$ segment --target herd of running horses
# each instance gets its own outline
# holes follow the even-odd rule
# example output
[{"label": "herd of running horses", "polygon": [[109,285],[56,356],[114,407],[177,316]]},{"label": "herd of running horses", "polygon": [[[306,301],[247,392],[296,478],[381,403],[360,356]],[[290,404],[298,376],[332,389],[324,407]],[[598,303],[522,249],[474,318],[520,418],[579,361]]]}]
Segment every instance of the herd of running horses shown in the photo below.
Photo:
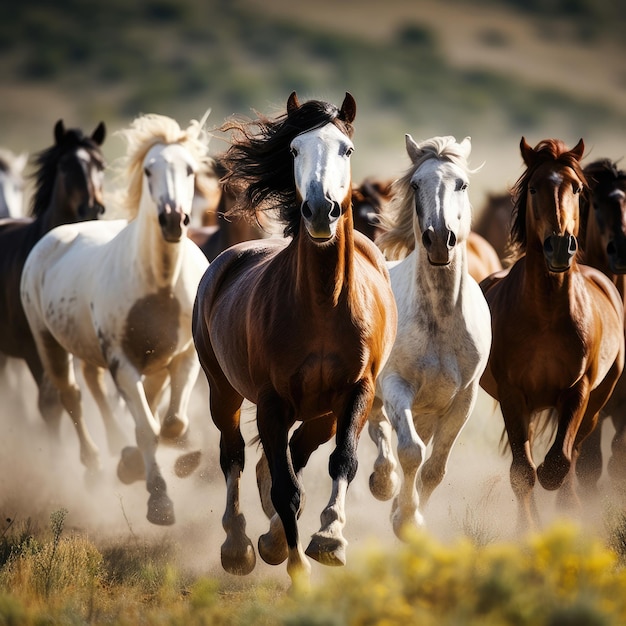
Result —
[{"label": "herd of running horses", "polygon": [[[254,568],[257,552],[268,564],[284,563],[294,584],[307,580],[311,558],[331,566],[346,562],[346,492],[357,471],[357,445],[364,426],[378,449],[369,485],[375,498],[392,501],[391,522],[398,538],[424,523],[423,506],[445,475],[449,454],[483,390],[500,404],[512,459],[509,481],[518,502],[518,528],[529,529],[541,523],[533,485],[558,491],[558,503],[572,512],[595,494],[602,471],[601,421],[609,416],[615,428],[607,471],[616,485],[626,486],[626,382],[623,372],[626,257],[626,174],[608,157],[584,164],[584,140],[570,149],[557,139],[544,139],[533,147],[522,137],[519,148],[526,169],[514,187],[473,217],[469,197],[471,140],[442,136],[419,142],[406,134],[407,171],[396,180],[352,182],[350,160],[355,140],[356,101],[348,92],[339,106],[320,100],[300,101],[294,91],[280,116],[228,119],[218,130],[229,135],[229,148],[212,157],[204,124],[192,121],[186,129],[161,114],[140,115],[122,133],[128,150],[119,168],[124,185],[114,203],[105,198],[104,122],[90,133],[56,122],[51,146],[34,155],[30,211],[22,211],[26,156],[0,151],[0,375],[5,375],[8,357],[24,360],[37,386],[39,410],[54,440],[64,412],[69,413],[80,443],[80,459],[90,476],[102,471],[100,453],[86,426],[74,358],[102,415],[111,454],[119,455],[118,476],[123,483],[144,480],[149,494],[147,517],[153,524],[174,524],[174,506],[155,455],[160,441],[184,441],[189,425],[188,404],[197,377],[202,370],[210,389],[208,412],[220,433],[219,459],[227,487],[221,562],[228,572],[246,574]],[[255,471],[268,529],[255,546],[247,535],[240,493],[246,445],[239,426],[244,399],[254,404],[262,454]],[[328,468],[333,485],[317,531],[303,549],[297,521],[304,504],[303,470],[314,450],[334,437]],[[128,443],[107,397],[107,371],[134,420],[136,440]],[[532,442],[547,427],[553,428],[553,440],[543,460],[535,464]],[[181,475],[194,471],[199,454],[190,451],[177,464]]]}]

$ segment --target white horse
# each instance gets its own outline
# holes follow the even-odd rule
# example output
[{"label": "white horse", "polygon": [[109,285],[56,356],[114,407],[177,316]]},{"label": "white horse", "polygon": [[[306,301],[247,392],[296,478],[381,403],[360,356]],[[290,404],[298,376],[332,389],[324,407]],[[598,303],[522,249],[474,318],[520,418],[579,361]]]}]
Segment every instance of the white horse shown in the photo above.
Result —
[{"label": "white horse", "polygon": [[[406,148],[412,164],[405,175],[395,183],[394,198],[386,213],[381,216],[383,231],[376,242],[390,259],[406,255],[400,262],[389,263],[392,286],[398,309],[398,332],[391,354],[377,381],[376,399],[369,420],[369,434],[378,447],[378,455],[370,481],[370,489],[377,498],[387,501],[397,493],[399,479],[391,445],[392,427],[397,434],[397,454],[404,476],[393,504],[391,519],[395,534],[403,539],[405,529],[423,525],[422,510],[431,494],[444,477],[450,451],[475,404],[481,374],[486,366],[491,344],[490,312],[479,286],[469,274],[466,244],[471,228],[471,208],[467,193],[469,171],[467,162],[471,149],[470,137],[458,144],[453,137],[436,137],[419,144],[406,134]],[[430,455],[426,458],[429,443],[432,447]]]},{"label": "white horse", "polygon": [[0,147],[0,218],[19,218],[24,216],[24,187],[25,183],[23,173],[29,156],[25,153],[17,155],[6,149]]},{"label": "white horse", "polygon": [[[174,523],[173,504],[166,492],[166,485],[155,458],[159,438],[176,439],[188,430],[187,404],[200,367],[191,336],[192,307],[200,279],[208,265],[203,253],[186,237],[194,189],[195,173],[208,156],[199,125],[193,122],[185,131],[172,119],[158,115],[147,115],[137,118],[123,134],[128,143],[126,170],[129,182],[125,197],[128,210],[135,210],[132,221],[118,220],[91,222],[58,227],[40,240],[27,259],[21,282],[22,301],[46,371],[59,390],[63,404],[78,429],[81,459],[89,470],[99,470],[98,451],[84,425],[79,389],[73,373],[72,356],[79,358],[96,374],[108,369],[135,422],[136,440],[140,453],[134,448],[124,449],[117,473],[123,483],[145,477],[150,494],[147,519],[156,524]],[[161,424],[155,414],[157,405],[170,377],[170,402]],[[108,411],[103,389],[91,387],[101,411]]]}]

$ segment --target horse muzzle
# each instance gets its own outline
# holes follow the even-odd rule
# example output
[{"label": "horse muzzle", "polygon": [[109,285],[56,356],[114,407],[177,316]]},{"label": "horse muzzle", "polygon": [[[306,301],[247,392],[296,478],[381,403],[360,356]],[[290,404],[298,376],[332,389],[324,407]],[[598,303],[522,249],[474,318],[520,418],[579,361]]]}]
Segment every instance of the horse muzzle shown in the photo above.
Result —
[{"label": "horse muzzle", "polygon": [[578,244],[575,236],[569,234],[561,235],[552,234],[544,240],[543,249],[544,255],[549,271],[559,273],[566,271],[570,268],[578,249]]},{"label": "horse muzzle", "polygon": [[422,243],[427,252],[429,263],[434,266],[444,266],[449,264],[451,259],[450,254],[457,242],[457,238],[454,232],[446,228],[443,233],[438,233],[433,227],[429,227],[422,233]]},{"label": "horse muzzle", "polygon": [[325,198],[320,202],[313,202],[305,200],[302,204],[301,209],[301,214],[304,220],[306,229],[310,237],[315,240],[327,241],[335,236],[338,221],[342,213],[341,205],[337,202]]},{"label": "horse muzzle", "polygon": [[185,213],[179,206],[174,208],[169,204],[164,204],[158,215],[158,220],[164,239],[169,243],[177,243],[182,239],[190,222],[189,214]]},{"label": "horse muzzle", "polygon": [[86,221],[98,219],[105,212],[105,208],[103,204],[99,202],[94,202],[90,203],[86,203],[81,205],[78,210],[78,215],[81,220]]},{"label": "horse muzzle", "polygon": [[609,241],[606,251],[611,271],[615,274],[626,274],[626,238],[622,237],[618,239],[616,238]]}]

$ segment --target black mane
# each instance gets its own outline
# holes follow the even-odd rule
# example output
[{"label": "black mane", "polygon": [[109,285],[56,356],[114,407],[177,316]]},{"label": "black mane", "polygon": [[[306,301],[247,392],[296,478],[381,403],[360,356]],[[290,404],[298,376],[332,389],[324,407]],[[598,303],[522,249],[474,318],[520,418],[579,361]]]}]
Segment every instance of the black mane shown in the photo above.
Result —
[{"label": "black mane", "polygon": [[317,100],[310,100],[290,112],[271,119],[259,114],[257,120],[231,120],[221,127],[221,131],[236,131],[230,147],[221,159],[226,171],[223,180],[224,184],[230,185],[238,199],[236,206],[228,212],[252,220],[259,210],[277,211],[280,222],[284,224],[284,236],[298,235],[300,220],[300,209],[297,205],[292,156],[289,149],[292,140],[298,135],[333,122],[347,136],[352,137],[354,127],[339,117],[341,111],[332,104]]}]

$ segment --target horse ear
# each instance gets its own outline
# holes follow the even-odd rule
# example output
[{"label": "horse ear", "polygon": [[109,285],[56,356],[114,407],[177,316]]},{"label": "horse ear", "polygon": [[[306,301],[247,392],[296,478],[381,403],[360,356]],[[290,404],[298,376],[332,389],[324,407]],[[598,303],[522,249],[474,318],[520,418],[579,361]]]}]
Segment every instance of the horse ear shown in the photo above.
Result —
[{"label": "horse ear", "polygon": [[106,135],[106,128],[104,122],[101,121],[97,127],[92,134],[91,137],[94,142],[99,145],[102,145]]},{"label": "horse ear", "polygon": [[290,95],[287,102],[287,113],[290,114],[294,111],[300,107],[300,104],[295,90]]},{"label": "horse ear", "polygon": [[354,97],[348,92],[346,92],[344,100],[342,104],[341,109],[339,114],[339,118],[347,123],[352,123],[356,116],[356,103]]},{"label": "horse ear", "polygon": [[24,152],[17,156],[14,163],[14,166],[17,172],[22,172],[27,164],[28,160],[28,153]]},{"label": "horse ear", "polygon": [[520,150],[524,161],[528,166],[531,162],[534,154],[534,150],[532,148],[527,142],[523,135],[520,142]]},{"label": "horse ear", "polygon": [[62,119],[59,119],[56,123],[54,127],[54,136],[56,144],[60,144],[66,132],[65,127]]},{"label": "horse ear", "polygon": [[570,149],[570,154],[575,157],[578,162],[582,159],[584,152],[584,148],[585,148],[583,139],[581,138],[576,146],[571,150]]},{"label": "horse ear", "polygon": [[463,154],[466,160],[469,159],[471,152],[471,138],[470,136],[466,136],[459,144],[461,148]]},{"label": "horse ear", "polygon": [[406,133],[405,136],[405,143],[407,152],[412,162],[415,163],[419,158],[421,154],[421,151],[418,144],[415,141],[410,134]]}]

